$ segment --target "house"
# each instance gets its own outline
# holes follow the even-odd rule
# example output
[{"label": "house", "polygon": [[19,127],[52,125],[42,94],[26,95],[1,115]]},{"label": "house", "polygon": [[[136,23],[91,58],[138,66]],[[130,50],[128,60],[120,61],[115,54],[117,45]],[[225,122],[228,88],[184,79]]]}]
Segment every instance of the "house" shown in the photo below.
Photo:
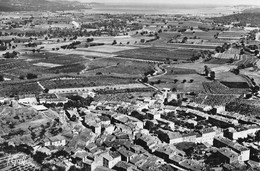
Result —
[{"label": "house", "polygon": [[121,147],[117,150],[121,156],[122,161],[124,161],[129,162],[136,154],[131,151],[127,150],[125,147]]},{"label": "house", "polygon": [[102,155],[103,159],[103,166],[111,169],[112,168],[119,162],[121,161],[121,156],[118,152],[114,152],[111,151],[107,152]]},{"label": "house", "polygon": [[212,128],[206,128],[202,130],[198,133],[202,136],[197,136],[196,140],[198,144],[199,143],[207,143],[211,145],[213,145],[213,140],[216,135],[216,133],[214,129]]},{"label": "house", "polygon": [[236,129],[234,128],[228,128],[228,129],[224,131],[224,136],[230,139],[234,140],[238,140],[240,138],[247,138],[249,134],[254,135],[259,129],[260,131],[260,127],[256,125],[251,125],[253,126],[245,127],[241,127]]},{"label": "house", "polygon": [[54,146],[56,147],[61,146],[65,146],[66,144],[66,139],[65,137],[61,135],[56,135],[58,136],[51,137],[46,139],[44,145],[45,146]]},{"label": "house", "polygon": [[239,155],[238,158],[239,161],[248,161],[250,156],[250,149],[247,148],[237,143],[235,143],[228,139],[224,137],[215,137],[213,141],[213,144],[214,146],[219,148],[224,147],[228,147],[238,154]]},{"label": "house", "polygon": [[216,154],[217,156],[216,160],[220,160],[221,163],[233,163],[238,161],[238,154],[231,150],[232,149],[226,148],[220,148]]},{"label": "house", "polygon": [[174,132],[161,129],[158,129],[158,133],[157,131],[158,137],[159,139],[167,143],[172,144],[183,142],[183,139],[182,135],[178,132]]},{"label": "house", "polygon": [[84,170],[87,171],[93,171],[97,169],[98,168],[103,166],[103,159],[101,154],[91,155],[91,154],[89,155],[84,157],[82,162]]},{"label": "house", "polygon": [[57,104],[61,103],[64,104],[68,102],[68,98],[57,96],[59,95],[54,94],[50,94],[46,93],[48,94],[40,94],[39,97],[39,103],[41,104],[45,104],[43,103],[48,104],[53,104],[51,103]]},{"label": "house", "polygon": [[201,165],[198,161],[192,160],[191,160],[185,159],[187,160],[183,160],[178,164],[183,168],[187,170],[198,171],[199,171],[203,170],[203,166],[201,166]]},{"label": "house", "polygon": [[191,142],[196,143],[196,133],[188,133],[190,134],[186,134],[182,135],[183,139],[183,142]]},{"label": "house", "polygon": [[161,114],[158,112],[149,112],[146,114],[149,119],[151,120],[160,119],[161,118]]},{"label": "house", "polygon": [[118,171],[132,171],[137,170],[137,167],[134,165],[125,161],[120,161],[120,162],[116,164],[115,169]]},{"label": "house", "polygon": [[22,95],[24,96],[19,96],[18,104],[19,102],[19,104],[28,105],[37,105],[38,103],[37,99],[36,99],[35,95]]},{"label": "house", "polygon": [[165,160],[165,161],[169,161],[169,160],[172,156],[176,155],[176,154],[178,150],[174,147],[176,146],[172,146],[164,145],[166,146],[161,146],[155,150],[154,154],[159,157]]}]

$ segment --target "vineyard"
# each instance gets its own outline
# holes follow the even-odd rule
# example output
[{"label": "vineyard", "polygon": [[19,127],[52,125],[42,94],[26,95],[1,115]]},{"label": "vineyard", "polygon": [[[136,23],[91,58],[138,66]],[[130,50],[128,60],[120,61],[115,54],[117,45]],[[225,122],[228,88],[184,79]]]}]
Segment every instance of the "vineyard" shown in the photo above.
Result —
[{"label": "vineyard", "polygon": [[258,60],[259,59],[253,56],[247,55],[243,55],[240,60],[234,62],[233,64],[239,66],[244,65],[244,67],[251,67],[255,65]]},{"label": "vineyard", "polygon": [[238,99],[238,96],[232,95],[207,95],[207,96],[204,100],[202,104],[213,106],[222,106],[236,99],[237,97]]},{"label": "vineyard", "polygon": [[210,94],[242,94],[248,91],[248,89],[238,88],[229,88],[226,86],[217,81],[213,81],[215,82],[203,82],[202,84],[204,88],[205,93]]}]

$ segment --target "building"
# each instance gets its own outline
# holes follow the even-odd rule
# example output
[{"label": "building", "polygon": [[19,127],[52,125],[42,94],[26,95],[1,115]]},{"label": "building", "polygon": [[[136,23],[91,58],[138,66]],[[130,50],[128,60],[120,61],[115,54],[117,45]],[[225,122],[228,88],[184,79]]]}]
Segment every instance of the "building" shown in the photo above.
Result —
[{"label": "building", "polygon": [[198,133],[202,136],[197,136],[197,143],[207,143],[211,145],[213,145],[213,140],[216,135],[216,133],[214,129],[211,128],[207,128],[202,130]]},{"label": "building", "polygon": [[217,156],[216,160],[218,160],[222,163],[228,163],[228,164],[237,162],[238,160],[238,154],[231,150],[232,149],[226,148],[220,148],[217,152],[216,154]]},{"label": "building", "polygon": [[260,131],[260,127],[256,125],[248,127],[247,128],[245,127],[234,129],[236,128],[228,128],[228,129],[224,131],[224,136],[230,139],[234,140],[238,140],[240,138],[247,138],[249,134],[254,135],[259,129]]},{"label": "building", "polygon": [[58,136],[51,137],[46,139],[44,143],[44,146],[56,146],[56,147],[60,146],[64,146],[66,145],[66,141],[65,137],[64,137],[61,135],[56,135]]},{"label": "building", "polygon": [[250,156],[250,150],[247,148],[237,143],[235,143],[228,139],[224,137],[215,137],[213,143],[214,146],[219,148],[224,147],[228,147],[235,152],[238,153],[238,160],[241,161],[248,161]]},{"label": "building", "polygon": [[119,162],[121,161],[121,156],[118,152],[114,152],[111,151],[107,152],[102,155],[103,157],[103,166],[111,169],[112,168]]}]

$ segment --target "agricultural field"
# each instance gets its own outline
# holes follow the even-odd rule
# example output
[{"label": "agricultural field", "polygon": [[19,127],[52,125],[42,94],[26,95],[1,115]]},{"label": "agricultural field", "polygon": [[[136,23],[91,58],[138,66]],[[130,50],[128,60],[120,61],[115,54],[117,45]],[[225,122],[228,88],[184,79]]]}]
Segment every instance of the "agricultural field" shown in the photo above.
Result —
[{"label": "agricultural field", "polygon": [[159,88],[171,88],[169,89],[175,88],[179,91],[187,92],[204,93],[204,91],[203,87],[201,83],[207,80],[205,77],[198,74],[194,74],[182,74],[178,75],[170,74],[161,76],[154,78],[153,78],[149,81],[153,81],[155,82],[159,80],[162,82],[159,84],[158,84],[153,85]]},{"label": "agricultural field", "polygon": [[21,76],[25,76],[29,73],[33,73],[38,75],[38,77],[43,77],[49,74],[70,73],[76,73],[80,72],[85,69],[85,67],[84,63],[90,60],[84,59],[79,55],[63,55],[54,53],[50,53],[46,52],[47,53],[31,53],[22,55],[17,59],[12,59],[2,60],[0,66],[0,73],[2,74],[8,78],[10,77],[14,79],[16,78],[17,79]]},{"label": "agricultural field", "polygon": [[184,32],[182,35],[182,37],[189,37],[187,38],[191,37],[195,37],[195,35],[198,39],[207,40],[215,39],[214,36],[215,35],[221,31],[214,30],[210,30],[212,31],[204,32],[206,31],[202,31],[196,32],[197,31],[191,32],[193,31],[189,32]]},{"label": "agricultural field", "polygon": [[215,58],[214,58],[210,59],[209,61],[203,62],[206,64],[219,64],[220,65],[225,64],[231,61],[230,60],[230,59]]},{"label": "agricultural field", "polygon": [[193,54],[197,52],[198,51],[192,50],[177,49],[161,48],[153,47],[155,48],[142,48],[130,50],[122,51],[117,53],[118,57],[128,58],[132,58],[145,60],[160,61],[165,61],[166,59],[166,58],[178,60],[189,60],[192,56]]},{"label": "agricultural field", "polygon": [[85,48],[84,49],[84,50],[89,51],[97,52],[106,53],[113,53],[126,50],[135,49],[138,47],[129,46],[121,45],[122,46],[118,45],[104,45],[102,46],[96,46]]},{"label": "agricultural field", "polygon": [[5,96],[23,95],[24,94],[38,94],[43,91],[41,87],[35,82],[30,82],[32,83],[15,83],[11,84],[7,83],[1,83],[0,86],[0,95],[4,97]]},{"label": "agricultural field", "polygon": [[211,51],[215,50],[216,46],[215,45],[211,46],[213,45],[201,44],[189,44],[173,43],[168,43],[168,45],[167,43],[168,47],[170,47],[178,49],[192,49],[197,50],[195,49],[202,50],[213,50]]},{"label": "agricultural field", "polygon": [[239,97],[239,95],[235,95],[231,94],[232,95],[207,95],[202,104],[213,106],[220,106],[224,105],[224,106],[228,103],[234,100]]},{"label": "agricultural field", "polygon": [[166,67],[167,71],[167,74],[165,75],[183,75],[192,74],[196,73],[196,70],[192,69],[177,68],[175,67]]},{"label": "agricultural field", "polygon": [[244,31],[224,31],[226,32],[221,32],[219,36],[220,37],[242,37],[243,36],[248,32]]},{"label": "agricultural field", "polygon": [[113,74],[131,75],[137,77],[141,77],[146,73],[154,70],[154,68],[153,64],[146,63],[142,62],[131,61],[123,60],[125,61],[116,62],[116,58],[113,64],[113,59],[109,59],[111,60],[109,65],[104,65],[106,66],[100,67],[103,66],[98,63],[100,62],[104,62],[104,58],[100,60],[96,61],[96,68],[92,65],[93,66],[88,66],[93,69],[89,69],[84,72],[89,73],[106,75]]},{"label": "agricultural field", "polygon": [[243,55],[240,59],[240,60],[234,62],[233,64],[237,66],[245,65],[243,66],[247,67],[251,67],[255,65],[259,59],[254,56],[247,55]]},{"label": "agricultural field", "polygon": [[57,78],[46,80],[44,80],[40,81],[41,85],[46,88],[49,89],[68,88],[91,87],[100,86],[104,86],[121,84],[125,84],[136,83],[136,78],[129,78],[131,77],[125,78],[121,77],[109,76],[104,76],[100,75],[102,76],[81,77],[73,77],[66,79]]},{"label": "agricultural field", "polygon": [[221,83],[217,81],[212,81],[214,82],[203,82],[202,84],[204,88],[205,93],[208,94],[242,94],[250,90],[246,88],[230,88]]}]

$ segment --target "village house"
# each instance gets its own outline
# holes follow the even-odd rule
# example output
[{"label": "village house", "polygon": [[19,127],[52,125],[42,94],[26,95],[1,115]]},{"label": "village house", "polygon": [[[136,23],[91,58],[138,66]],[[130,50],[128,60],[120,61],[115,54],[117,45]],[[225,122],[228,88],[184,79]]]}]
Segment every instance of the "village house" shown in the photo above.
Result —
[{"label": "village house", "polygon": [[110,151],[105,153],[103,155],[102,153],[103,161],[103,166],[111,169],[112,168],[119,162],[121,161],[121,156],[118,152],[114,152]]},{"label": "village house", "polygon": [[228,129],[224,131],[224,136],[232,140],[238,140],[240,138],[247,138],[249,134],[250,135],[255,135],[256,132],[260,130],[260,127],[256,125],[252,125],[254,126],[246,127],[242,127],[235,129],[237,128],[228,128]]},{"label": "village house", "polygon": [[217,157],[216,159],[220,161],[218,162],[225,163],[233,163],[238,161],[238,154],[231,150],[232,149],[226,148],[221,148],[219,149],[218,149],[217,153]]},{"label": "village house", "polygon": [[250,149],[247,148],[237,143],[235,143],[228,139],[224,137],[215,137],[213,143],[214,146],[219,148],[224,147],[228,147],[238,154],[238,160],[241,161],[248,161],[250,156]]},{"label": "village house", "polygon": [[46,139],[44,143],[44,146],[54,146],[56,147],[61,146],[65,146],[66,144],[66,138],[61,135],[58,135],[53,137],[47,138]]}]

